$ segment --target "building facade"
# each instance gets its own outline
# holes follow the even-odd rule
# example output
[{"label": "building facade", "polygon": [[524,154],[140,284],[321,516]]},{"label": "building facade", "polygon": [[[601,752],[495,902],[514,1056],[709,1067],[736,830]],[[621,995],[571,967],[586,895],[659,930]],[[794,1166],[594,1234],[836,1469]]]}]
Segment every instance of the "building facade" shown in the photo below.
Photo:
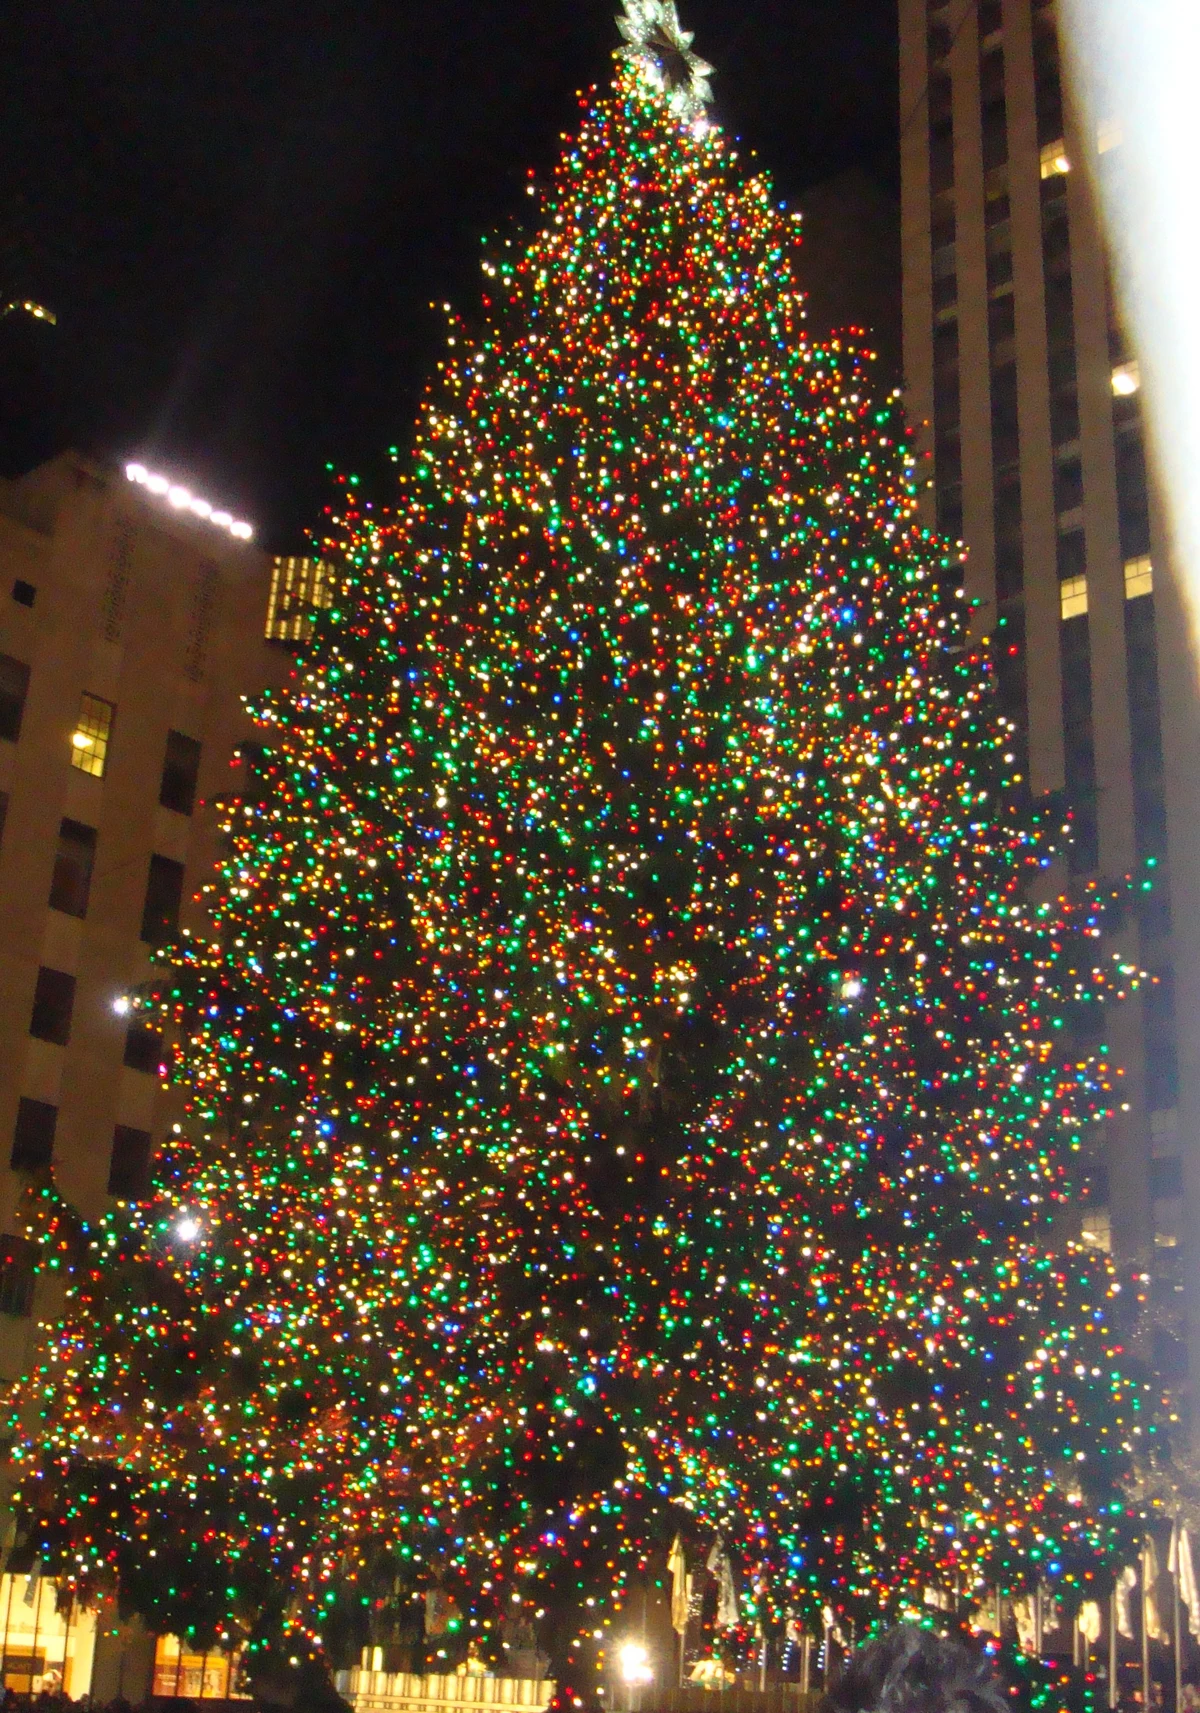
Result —
[{"label": "building facade", "polygon": [[141,1189],[167,1114],[159,1079],[161,1039],[129,1011],[128,994],[146,978],[153,949],[183,921],[199,924],[194,894],[217,855],[214,800],[239,787],[236,758],[252,727],[241,698],[280,676],[287,658],[263,636],[273,566],[265,554],[195,510],[181,509],[143,483],[68,453],[0,489],[0,1383],[22,1368],[32,1328],[33,1278],[17,1215],[23,1187],[49,1166],[66,1197],[88,1218]]},{"label": "building facade", "polygon": [[1151,865],[1154,888],[1141,893],[1120,946],[1156,979],[1105,1022],[1105,1040],[1125,1070],[1119,1106],[1091,1163],[1081,1233],[1140,1271],[1147,1289],[1146,1349],[1185,1415],[1200,1367],[1197,1219],[1196,1139],[1200,1132],[1200,803],[1200,708],[1166,530],[1148,472],[1138,365],[1122,330],[1092,191],[1095,175],[1115,166],[1121,139],[1110,126],[1084,135],[1061,75],[1054,0],[900,0],[903,314],[907,399],[927,477],[930,521],[968,546],[966,589],[977,601],[978,631],[991,640],[1004,706],[1018,728],[1021,768],[1034,793],[1064,792],[1075,822],[1070,877],[1117,876]]}]

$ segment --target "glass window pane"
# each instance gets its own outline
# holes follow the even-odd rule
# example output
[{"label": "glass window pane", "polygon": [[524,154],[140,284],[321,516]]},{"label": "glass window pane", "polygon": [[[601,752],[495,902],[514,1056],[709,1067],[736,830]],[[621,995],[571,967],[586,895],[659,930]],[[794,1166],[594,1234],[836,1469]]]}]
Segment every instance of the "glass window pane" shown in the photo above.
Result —
[{"label": "glass window pane", "polygon": [[61,824],[49,902],[51,907],[70,915],[82,918],[86,915],[96,848],[96,829],[65,818]]},{"label": "glass window pane", "polygon": [[80,714],[71,739],[71,760],[73,766],[93,777],[102,778],[105,773],[115,711],[114,705],[86,692],[81,699]]},{"label": "glass window pane", "polygon": [[19,739],[29,682],[30,670],[28,665],[5,654],[0,654],[0,739],[15,742]]},{"label": "glass window pane", "polygon": [[199,741],[171,729],[168,734],[160,791],[160,804],[182,815],[191,815],[193,811],[201,756],[201,746]]}]

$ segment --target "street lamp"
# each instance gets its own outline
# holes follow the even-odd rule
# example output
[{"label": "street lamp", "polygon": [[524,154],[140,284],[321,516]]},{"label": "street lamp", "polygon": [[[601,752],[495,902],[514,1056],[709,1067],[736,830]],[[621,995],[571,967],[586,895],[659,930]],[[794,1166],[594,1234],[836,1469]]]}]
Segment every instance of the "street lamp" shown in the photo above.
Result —
[{"label": "street lamp", "polygon": [[618,1652],[618,1664],[621,1677],[627,1688],[627,1706],[631,1713],[634,1703],[635,1688],[650,1683],[654,1680],[649,1653],[644,1643],[630,1640],[622,1644]]}]

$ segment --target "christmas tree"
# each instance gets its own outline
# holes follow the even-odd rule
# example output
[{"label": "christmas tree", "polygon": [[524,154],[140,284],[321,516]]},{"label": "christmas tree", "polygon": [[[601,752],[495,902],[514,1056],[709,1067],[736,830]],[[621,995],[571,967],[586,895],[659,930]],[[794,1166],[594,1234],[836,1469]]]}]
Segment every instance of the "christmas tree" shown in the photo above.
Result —
[{"label": "christmas tree", "polygon": [[[268,755],[258,789],[232,804],[210,939],[181,945],[162,984],[187,1110],[145,1201],[83,1231],[44,1185],[30,1215],[48,1261],[70,1270],[66,1313],[24,1395],[41,1417],[17,1451],[43,1561],[79,1583],[119,1577],[155,1626],[349,1654],[425,1602],[433,1661],[470,1635],[496,1659],[528,1629],[565,1681],[682,1529],[697,1545],[719,1534],[754,1569],[758,1624],[786,1606],[879,1619],[938,1590],[1048,1580],[1074,1599],[1102,1578],[1128,1527],[1120,1483],[1149,1432],[1146,1391],[1121,1349],[1113,1269],[1072,1240],[1070,1218],[1090,1137],[1118,1087],[1093,1019],[1136,975],[1099,942],[1124,889],[1056,892],[1062,813],[1030,802],[959,587],[960,561],[922,527],[898,401],[875,393],[863,344],[805,337],[799,226],[709,118],[707,72],[667,0],[628,0],[615,87],[589,104],[546,189],[533,237],[488,246],[478,321],[454,318],[393,511],[374,517],[350,502],[335,531],[346,583],[300,672],[262,711]],[[131,1562],[152,1541],[173,1575],[138,1579]]]}]

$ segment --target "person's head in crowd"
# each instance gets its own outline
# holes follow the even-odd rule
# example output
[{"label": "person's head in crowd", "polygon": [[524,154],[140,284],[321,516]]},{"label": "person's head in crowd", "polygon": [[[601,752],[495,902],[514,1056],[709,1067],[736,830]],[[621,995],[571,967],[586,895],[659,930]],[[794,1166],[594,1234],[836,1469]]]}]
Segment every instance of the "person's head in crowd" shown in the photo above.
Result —
[{"label": "person's head in crowd", "polygon": [[1003,1690],[986,1661],[957,1639],[945,1638],[916,1625],[904,1624],[881,1634],[850,1655],[840,1676],[826,1694],[827,1713],[999,1713],[1009,1705]]}]

